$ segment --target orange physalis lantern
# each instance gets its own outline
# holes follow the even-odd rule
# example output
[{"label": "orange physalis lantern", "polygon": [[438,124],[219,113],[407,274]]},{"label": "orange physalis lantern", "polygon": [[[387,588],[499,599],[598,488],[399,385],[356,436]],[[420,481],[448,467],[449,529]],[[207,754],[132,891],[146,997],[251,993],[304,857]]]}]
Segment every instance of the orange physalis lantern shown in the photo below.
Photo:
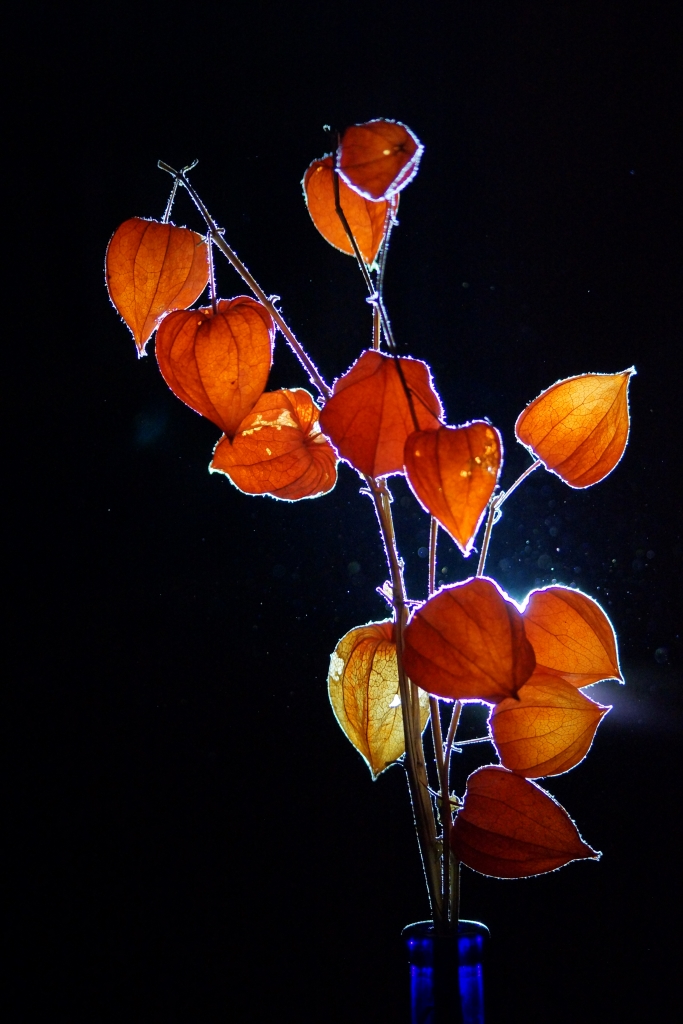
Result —
[{"label": "orange physalis lantern", "polygon": [[629,433],[628,384],[635,369],[631,368],[616,374],[585,374],[557,382],[527,406],[515,424],[516,437],[549,469],[574,488],[585,488],[602,480],[615,468],[624,453]]},{"label": "orange physalis lantern", "polygon": [[581,592],[557,584],[544,589],[531,592],[523,612],[525,632],[535,652],[537,672],[543,675],[559,676],[576,687],[583,687],[605,679],[616,679],[623,682],[620,671],[615,634],[610,620],[597,602]]},{"label": "orange physalis lantern", "polygon": [[[337,721],[350,741],[362,755],[375,778],[401,756],[405,750],[405,743],[393,622],[385,621],[354,628],[339,641],[331,657],[328,678],[328,692]],[[428,694],[420,693],[420,726],[424,730],[429,714]]]},{"label": "orange physalis lantern", "polygon": [[[317,229],[330,244],[347,254],[354,255],[354,251],[343,224],[337,213],[335,201],[333,158],[328,156],[312,162],[306,172],[302,183],[309,213]],[[384,201],[372,202],[351,189],[340,176],[339,181],[339,194],[340,204],[364,261],[369,265],[373,264],[383,241],[389,218],[395,211],[398,204],[398,195],[392,202]]]},{"label": "orange physalis lantern", "polygon": [[337,480],[336,456],[328,440],[321,432],[319,424],[319,410],[308,391],[297,389],[264,393],[253,408],[241,422],[232,442],[226,437],[221,438],[214,451],[210,472],[223,472],[239,490],[251,494],[268,494],[278,499],[295,500],[318,496],[332,489]]},{"label": "orange physalis lantern", "polygon": [[424,148],[413,132],[400,122],[383,119],[379,119],[347,128],[342,137],[337,158],[337,164],[340,175],[352,189],[371,200],[375,201],[389,198],[404,188],[414,178]]},{"label": "orange physalis lantern", "polygon": [[405,631],[405,668],[412,681],[428,692],[444,698],[463,700],[480,700],[493,703],[515,695],[532,674],[535,666],[534,652],[525,634],[521,613],[493,580],[481,577],[443,588],[423,605],[410,621]]},{"label": "orange physalis lantern", "polygon": [[413,414],[420,429],[436,429],[442,414],[441,403],[432,385],[430,370],[424,362],[406,357],[397,358],[367,349],[346,374],[335,382],[333,395],[321,412],[321,428],[331,440],[341,457],[362,473],[376,477],[402,472],[406,439],[415,429]]},{"label": "orange physalis lantern", "polygon": [[578,689],[560,678],[546,677],[535,673],[516,695],[497,704],[491,713],[490,724],[491,732],[503,766],[526,778],[536,778],[564,773],[574,767],[586,756],[601,720],[610,709],[591,700]]},{"label": "orange physalis lantern", "polygon": [[466,557],[470,552],[473,541],[496,484],[502,461],[502,440],[498,431],[486,421],[477,421],[460,427],[441,426],[436,430],[415,432],[407,438],[404,454],[407,480],[423,507],[449,532]]},{"label": "orange physalis lantern", "polygon": [[275,327],[268,311],[254,299],[242,296],[229,300],[219,300],[215,314],[210,308],[171,313],[162,322],[156,338],[156,355],[162,375],[170,388],[182,401],[220,427],[228,437],[232,437],[247,413],[254,407],[264,390],[272,363],[272,349]]},{"label": "orange physalis lantern", "polygon": [[194,303],[207,285],[209,275],[207,245],[206,240],[196,232],[170,224],[139,218],[131,218],[121,225],[110,240],[106,256],[106,280],[110,298],[132,333],[140,356],[145,355],[146,344],[163,316],[171,310],[186,309]]},{"label": "orange physalis lantern", "polygon": [[584,842],[563,807],[537,785],[501,767],[485,766],[470,775],[462,809],[458,813],[451,831],[451,846],[457,859],[482,874],[500,878],[522,878],[549,872],[577,859],[599,859],[600,855]]}]

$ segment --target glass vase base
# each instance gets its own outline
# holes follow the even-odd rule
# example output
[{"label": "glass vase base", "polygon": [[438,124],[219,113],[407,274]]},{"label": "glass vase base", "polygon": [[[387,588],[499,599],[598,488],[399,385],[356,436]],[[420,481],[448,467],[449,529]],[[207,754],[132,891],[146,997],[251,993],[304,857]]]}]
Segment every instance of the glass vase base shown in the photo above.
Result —
[{"label": "glass vase base", "polygon": [[485,943],[490,933],[484,924],[471,921],[459,921],[457,934],[443,935],[435,934],[433,922],[425,921],[408,925],[402,933],[408,957],[410,973],[411,1024],[485,1024],[484,1010],[483,961]]}]

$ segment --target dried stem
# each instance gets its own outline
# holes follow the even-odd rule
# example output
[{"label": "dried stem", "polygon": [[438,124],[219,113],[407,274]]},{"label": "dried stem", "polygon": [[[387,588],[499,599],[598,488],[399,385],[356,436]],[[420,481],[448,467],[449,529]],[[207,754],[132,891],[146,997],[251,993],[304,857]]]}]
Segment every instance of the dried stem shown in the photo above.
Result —
[{"label": "dried stem", "polygon": [[[435,756],[440,783],[444,764],[443,753],[443,740],[441,728],[440,711],[438,699],[430,695],[430,715]],[[435,590],[436,556],[438,529],[438,521],[431,516],[430,527],[428,573],[428,597],[432,596]]]},{"label": "dried stem", "polygon": [[430,718],[435,756],[439,778],[439,782],[441,782],[441,774],[444,763],[444,745],[441,724],[439,699],[431,695],[429,696],[430,711]]},{"label": "dried stem", "polygon": [[490,499],[485,531],[476,574],[478,578],[483,575],[485,563],[489,547],[492,528],[497,520],[497,514],[505,501],[530,474],[542,464],[541,460],[537,460],[527,468],[507,490]]},{"label": "dried stem", "polygon": [[335,204],[335,210],[338,217],[350,242],[357,261],[369,292],[370,296],[375,297],[375,288],[368,269],[341,205],[340,195],[339,176],[337,165],[337,153],[335,153],[333,171],[333,188]]},{"label": "dried stem", "polygon": [[[460,895],[460,862],[456,860],[454,856],[449,855],[449,880],[450,890],[448,904],[448,910],[451,926],[455,925],[456,930],[459,919]],[[461,701],[456,701],[453,707],[444,754],[446,780],[450,780],[450,767],[454,741],[461,714],[462,706]],[[450,855],[450,826],[453,818],[449,816],[449,838],[448,847]]]},{"label": "dried stem", "polygon": [[507,499],[530,474],[542,465],[541,459],[538,459],[523,472],[511,486],[508,490],[499,495],[496,504],[496,510],[498,510]]},{"label": "dried stem", "polygon": [[462,708],[462,704],[459,700],[454,703],[444,754],[446,762],[450,765],[450,760],[455,736]]},{"label": "dried stem", "polygon": [[437,519],[431,515],[430,522],[429,551],[428,586],[428,594],[430,598],[435,593],[436,561],[438,530],[439,524]]},{"label": "dried stem", "polygon": [[158,161],[159,168],[174,176],[175,180],[185,187],[206,224],[212,241],[226,257],[259,301],[264,305],[284,336],[315,386],[324,400],[330,397],[332,392],[286,322],[275,306],[272,300],[263,290],[223,238],[223,230],[220,229],[196,191],[187,179],[186,174],[188,168],[177,171],[163,161]]},{"label": "dried stem", "polygon": [[379,306],[376,303],[373,308],[373,349],[377,351],[380,349],[381,343],[381,318]]},{"label": "dried stem", "polygon": [[217,308],[217,301],[213,252],[213,243],[210,233],[207,237],[208,251],[209,275],[209,291],[211,304],[213,313],[216,314]]},{"label": "dried stem", "polygon": [[[439,777],[440,799],[440,814],[442,829],[441,884],[442,912],[441,930],[445,933],[449,932],[452,924],[451,913],[451,870],[450,831],[452,823],[452,811],[450,801],[450,782],[449,778],[450,756],[445,757],[441,726],[439,700],[430,695],[431,722],[436,764]],[[434,595],[436,580],[436,555],[439,523],[433,515],[430,520],[428,597]],[[457,922],[457,909],[455,919]]]},{"label": "dried stem", "polygon": [[379,270],[377,280],[377,287],[373,282],[368,267],[365,262],[341,205],[337,158],[339,150],[339,136],[338,146],[334,156],[333,173],[333,185],[336,213],[351,244],[369,293],[368,301],[378,309],[388,348],[395,351],[396,346],[389,318],[383,301],[382,290],[389,236],[394,222],[394,212],[390,201],[387,211],[386,233],[382,243]]},{"label": "dried stem", "polygon": [[450,834],[453,821],[450,797],[450,769],[453,744],[462,708],[461,701],[456,701],[453,707],[446,745],[444,751],[444,784],[446,799],[447,815],[444,819],[443,825],[444,837],[443,876],[443,894],[445,913],[448,918],[450,928],[457,929],[459,918],[459,894],[460,864],[453,855],[451,849]]},{"label": "dried stem", "polygon": [[477,568],[476,573],[476,577],[481,577],[483,574],[493,525],[496,511],[496,498],[492,497],[490,500],[488,510],[483,541]]},{"label": "dried stem", "polygon": [[390,350],[395,350],[396,346],[390,321],[385,307],[383,293],[385,271],[391,233],[394,226],[397,222],[395,217],[398,201],[398,196],[394,196],[389,202],[385,227],[385,231],[379,255],[379,265],[376,279],[378,302],[387,340],[387,345]]},{"label": "dried stem", "polygon": [[393,357],[393,364],[395,367],[402,385],[407,401],[413,425],[415,431],[421,430],[417,417],[414,405],[412,393],[409,388],[406,381],[399,357],[394,352]]},{"label": "dried stem", "polygon": [[404,631],[407,618],[406,597],[401,564],[397,550],[388,489],[385,481],[367,477],[366,482],[372,495],[383,540],[392,583],[397,661],[406,750],[405,763],[418,841],[433,915],[436,926],[441,927],[443,915],[439,857],[435,823],[422,747],[419,713],[419,696],[417,688],[406,675],[403,661]]},{"label": "dried stem", "polygon": [[489,733],[489,735],[482,737],[473,738],[465,740],[460,740],[454,743],[454,748],[460,748],[464,746],[478,744],[486,742],[493,742],[493,737]]},{"label": "dried stem", "polygon": [[168,223],[169,221],[172,209],[176,195],[178,186],[178,179],[174,178],[171,192],[163,215],[161,221],[163,223]]},{"label": "dried stem", "polygon": [[[429,699],[430,707],[430,716],[434,750],[440,786],[443,780],[444,759],[443,754],[443,740],[441,726],[439,700],[431,695]],[[438,527],[438,521],[431,516],[430,527],[428,576],[428,597],[432,596],[435,590],[436,558]],[[441,790],[443,796],[443,786]]]}]

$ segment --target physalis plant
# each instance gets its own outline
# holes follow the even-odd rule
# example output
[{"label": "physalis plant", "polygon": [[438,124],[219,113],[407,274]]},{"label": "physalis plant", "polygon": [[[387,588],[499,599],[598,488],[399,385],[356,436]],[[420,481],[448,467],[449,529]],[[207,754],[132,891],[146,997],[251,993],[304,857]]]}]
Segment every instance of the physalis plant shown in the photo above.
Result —
[{"label": "physalis plant", "polygon": [[[514,433],[534,461],[506,493],[497,488],[504,454],[500,432],[486,419],[448,425],[427,364],[397,352],[382,294],[384,268],[401,192],[417,173],[423,146],[401,122],[380,119],[346,129],[333,153],[311,162],[303,178],[304,197],[315,227],[330,244],[355,258],[367,284],[373,316],[371,344],[330,388],[274,304],[236,256],[183,170],[158,165],[173,176],[173,190],[162,221],[134,217],[116,229],[106,253],[106,277],[110,298],[132,332],[140,357],[156,330],[155,352],[161,373],[174,394],[221,430],[208,469],[226,476],[240,491],[293,501],[321,496],[334,488],[340,459],[358,473],[374,503],[391,578],[380,589],[393,609],[390,619],[357,626],[340,639],[331,657],[328,681],[330,701],[340,726],[367,763],[373,779],[397,762],[405,767],[435,926],[446,932],[458,922],[458,863],[490,876],[518,879],[554,870],[574,860],[600,857],[582,838],[565,810],[535,780],[567,772],[586,756],[600,721],[608,710],[586,695],[585,688],[602,679],[621,679],[614,629],[594,598],[559,584],[532,591],[520,606],[484,570],[491,531],[503,502],[531,472],[542,466],[573,488],[590,487],[605,478],[620,461],[629,436],[628,387],[633,368],[611,374],[584,373],[551,385],[519,414]],[[393,528],[389,477],[402,474],[431,520],[428,600],[408,601]],[[488,736],[499,762],[474,770],[462,795],[451,792],[450,769],[462,707],[469,701],[490,706]],[[464,582],[435,588],[437,532],[444,529],[467,558],[483,526],[477,572]],[[298,388],[266,391],[277,330],[295,351],[317,393]],[[222,251],[253,294],[220,300],[215,294],[212,249]],[[206,225],[204,235],[169,222],[177,186],[187,189]],[[422,734],[431,722],[434,756],[428,772]],[[209,305],[193,308],[208,284]]]}]

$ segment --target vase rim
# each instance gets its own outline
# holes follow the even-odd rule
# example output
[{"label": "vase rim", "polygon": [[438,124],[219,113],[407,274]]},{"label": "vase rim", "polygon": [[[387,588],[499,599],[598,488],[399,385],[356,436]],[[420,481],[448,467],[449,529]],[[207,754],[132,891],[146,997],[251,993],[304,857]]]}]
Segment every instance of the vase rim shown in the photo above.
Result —
[{"label": "vase rim", "polygon": [[[404,927],[401,933],[403,937],[407,938],[413,936],[436,937],[437,933],[435,931],[433,920],[429,919],[412,923]],[[460,919],[458,922],[458,935],[480,935],[487,938],[490,937],[490,932],[487,926],[480,922],[470,920]]]}]

